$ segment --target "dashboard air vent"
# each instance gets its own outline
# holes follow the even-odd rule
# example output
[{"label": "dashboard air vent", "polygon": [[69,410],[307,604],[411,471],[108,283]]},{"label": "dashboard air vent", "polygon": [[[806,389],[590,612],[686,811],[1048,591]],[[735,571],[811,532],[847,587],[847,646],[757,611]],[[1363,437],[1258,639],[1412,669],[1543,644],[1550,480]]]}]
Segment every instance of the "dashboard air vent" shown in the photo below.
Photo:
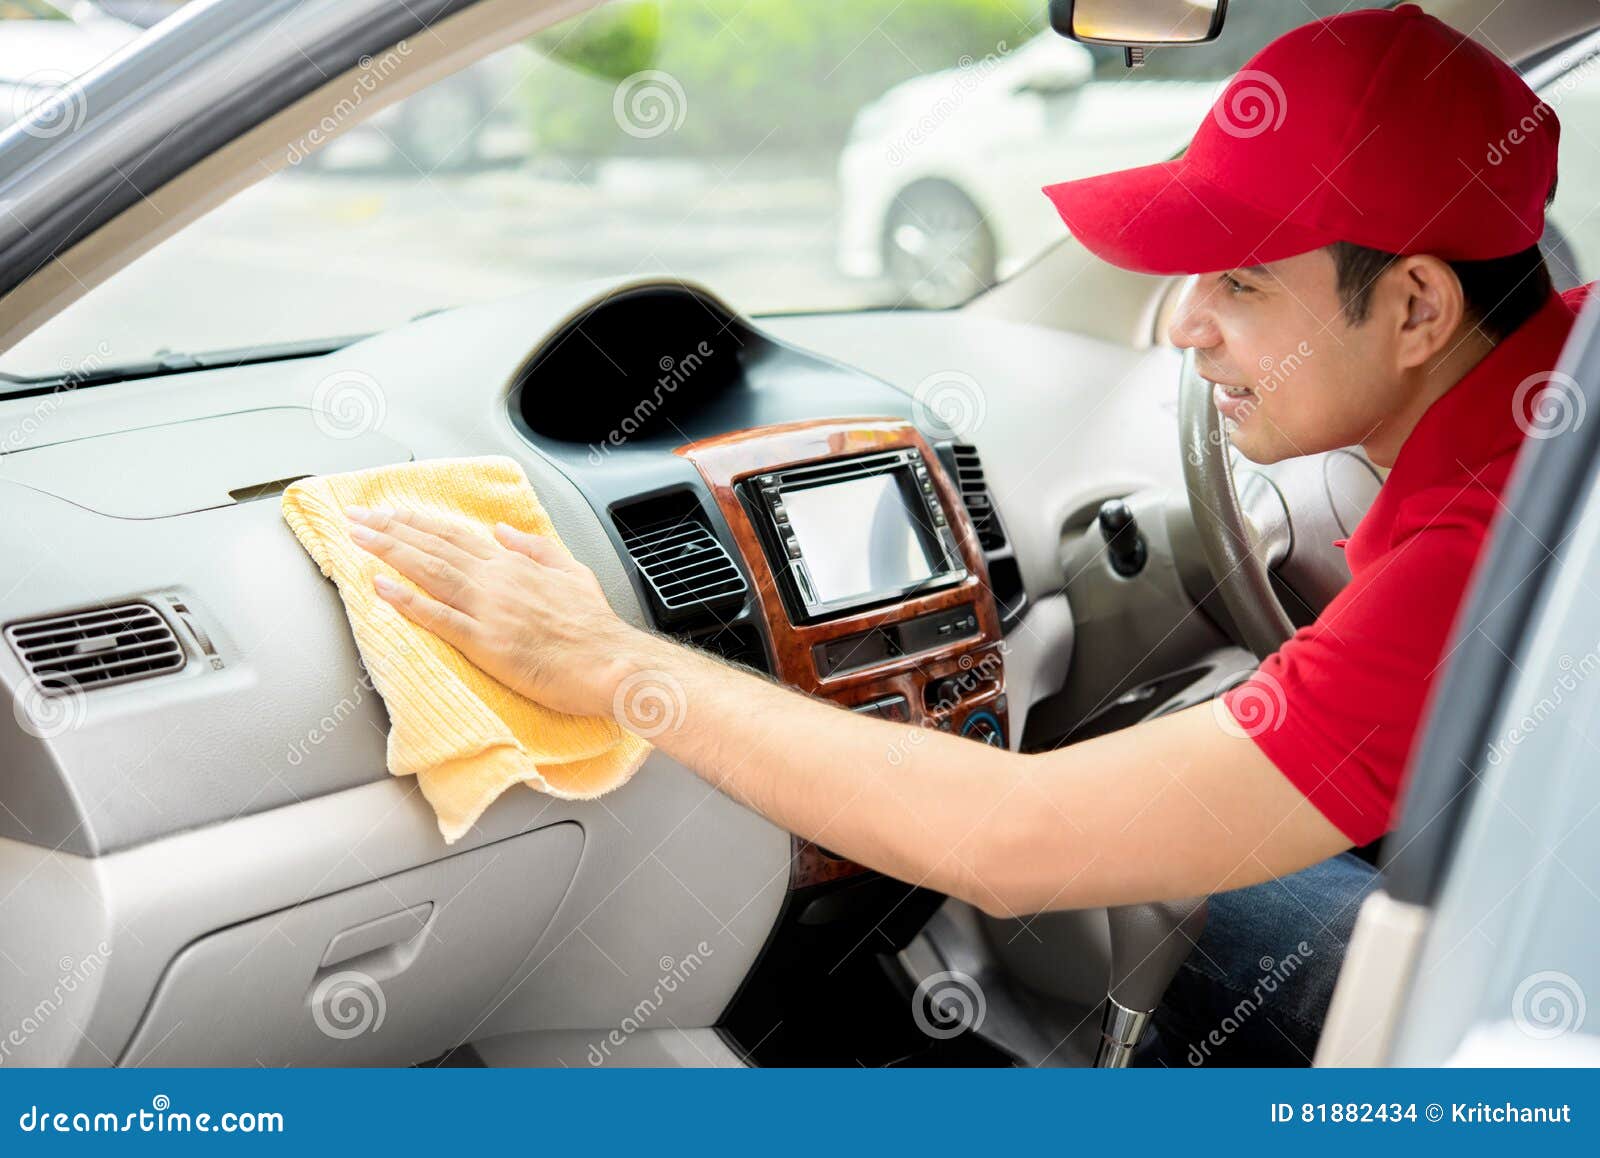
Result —
[{"label": "dashboard air vent", "polygon": [[984,552],[992,552],[1005,548],[1006,538],[995,510],[976,448],[970,444],[953,443],[951,447],[961,498],[974,524]]},{"label": "dashboard air vent", "polygon": [[46,693],[57,694],[152,677],[182,668],[186,662],[185,651],[165,618],[147,603],[131,603],[103,609],[86,610],[7,625],[5,635],[37,686]]},{"label": "dashboard air vent", "polygon": [[615,514],[623,543],[665,621],[675,622],[722,608],[742,606],[747,587],[743,574],[712,531],[697,501],[687,493],[637,504]]}]

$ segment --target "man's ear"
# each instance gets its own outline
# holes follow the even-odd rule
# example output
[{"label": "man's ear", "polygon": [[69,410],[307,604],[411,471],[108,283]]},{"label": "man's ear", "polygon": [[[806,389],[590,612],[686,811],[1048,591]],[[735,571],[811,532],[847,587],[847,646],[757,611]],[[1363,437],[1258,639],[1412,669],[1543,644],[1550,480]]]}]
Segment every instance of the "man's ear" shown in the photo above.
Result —
[{"label": "man's ear", "polygon": [[1459,279],[1447,263],[1429,254],[1402,257],[1389,272],[1390,292],[1395,295],[1401,308],[1401,322],[1397,339],[1397,353],[1401,369],[1409,369],[1425,365],[1440,354],[1449,350],[1466,315],[1466,305]]}]

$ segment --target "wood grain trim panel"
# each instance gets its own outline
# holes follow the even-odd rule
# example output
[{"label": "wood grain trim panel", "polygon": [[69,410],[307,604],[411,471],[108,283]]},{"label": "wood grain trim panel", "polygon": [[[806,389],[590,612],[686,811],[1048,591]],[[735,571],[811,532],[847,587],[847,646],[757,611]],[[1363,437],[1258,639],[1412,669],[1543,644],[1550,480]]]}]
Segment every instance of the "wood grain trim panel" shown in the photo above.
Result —
[{"label": "wood grain trim panel", "polygon": [[[1001,630],[981,546],[956,484],[916,428],[901,418],[885,417],[795,422],[734,432],[686,444],[676,449],[701,474],[728,526],[754,585],[754,595],[773,647],[774,674],[787,685],[850,708],[897,694],[906,698],[909,723],[958,731],[973,711],[988,710],[1008,731]],[[791,620],[759,534],[735,489],[742,480],[767,471],[854,455],[915,447],[922,453],[956,539],[968,573],[958,584],[917,595],[898,603],[852,613],[822,623],[798,624]],[[945,645],[828,677],[819,676],[812,656],[816,645],[884,625],[971,604],[978,622],[977,633]],[[799,888],[863,871],[858,864],[829,856],[812,844],[798,840],[790,884]],[[984,678],[980,689],[952,704],[927,707],[924,691],[931,682],[976,671]]]}]

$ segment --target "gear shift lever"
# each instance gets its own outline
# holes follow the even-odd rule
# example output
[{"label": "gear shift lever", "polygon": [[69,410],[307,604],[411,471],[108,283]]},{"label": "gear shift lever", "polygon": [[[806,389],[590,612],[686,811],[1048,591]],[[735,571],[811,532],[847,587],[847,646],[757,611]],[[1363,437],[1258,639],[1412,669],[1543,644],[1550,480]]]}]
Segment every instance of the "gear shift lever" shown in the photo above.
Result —
[{"label": "gear shift lever", "polygon": [[1207,916],[1207,897],[1185,900],[1116,907],[1107,910],[1110,938],[1110,981],[1095,1066],[1111,1068],[1127,1067],[1159,1001],[1204,928]]}]

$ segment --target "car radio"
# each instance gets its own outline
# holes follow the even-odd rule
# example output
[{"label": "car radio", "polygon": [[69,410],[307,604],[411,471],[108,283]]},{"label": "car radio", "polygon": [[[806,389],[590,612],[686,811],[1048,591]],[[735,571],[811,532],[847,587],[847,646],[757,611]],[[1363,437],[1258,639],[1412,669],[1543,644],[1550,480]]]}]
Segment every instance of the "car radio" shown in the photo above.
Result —
[{"label": "car radio", "polygon": [[920,449],[909,447],[760,473],[738,483],[739,494],[759,533],[792,618],[798,623],[814,621],[961,582],[968,572],[956,537]]}]

